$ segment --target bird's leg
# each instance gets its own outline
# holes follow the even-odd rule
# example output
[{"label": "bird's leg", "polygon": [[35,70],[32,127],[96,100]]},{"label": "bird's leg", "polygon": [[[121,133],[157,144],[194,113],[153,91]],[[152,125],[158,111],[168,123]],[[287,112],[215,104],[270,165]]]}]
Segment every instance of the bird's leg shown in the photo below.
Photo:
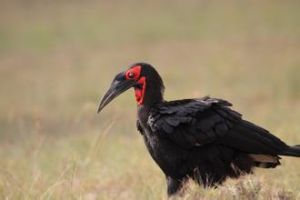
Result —
[{"label": "bird's leg", "polygon": [[185,182],[183,179],[175,179],[169,176],[166,177],[167,181],[167,187],[168,197],[170,197],[176,194],[178,194],[178,192],[182,189]]}]

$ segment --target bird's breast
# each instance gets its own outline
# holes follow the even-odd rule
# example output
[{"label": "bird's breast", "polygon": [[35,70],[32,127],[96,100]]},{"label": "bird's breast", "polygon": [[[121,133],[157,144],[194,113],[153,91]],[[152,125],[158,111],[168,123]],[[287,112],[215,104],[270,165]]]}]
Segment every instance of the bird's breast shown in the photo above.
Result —
[{"label": "bird's breast", "polygon": [[180,176],[180,171],[182,171],[185,160],[189,153],[182,149],[177,146],[172,142],[166,138],[161,137],[161,136],[154,132],[152,130],[147,123],[149,115],[149,109],[144,106],[138,106],[138,120],[141,126],[143,136],[146,147],[154,161],[156,162],[166,175],[172,175],[173,177]]},{"label": "bird's breast", "polygon": [[174,177],[181,176],[180,170],[181,171],[183,170],[179,168],[182,168],[185,162],[186,156],[187,158],[187,153],[185,150],[178,148],[168,140],[164,138],[162,138],[152,132],[150,128],[146,128],[143,135],[145,143],[146,146],[150,154],[153,159],[159,166],[164,172],[164,173],[168,175],[172,175]]}]

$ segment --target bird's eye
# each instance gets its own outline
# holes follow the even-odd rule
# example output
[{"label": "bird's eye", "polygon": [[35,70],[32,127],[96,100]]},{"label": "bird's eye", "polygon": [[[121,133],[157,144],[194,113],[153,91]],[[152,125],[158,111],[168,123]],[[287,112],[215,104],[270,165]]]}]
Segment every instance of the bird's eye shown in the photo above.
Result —
[{"label": "bird's eye", "polygon": [[130,72],[129,71],[128,76],[129,79],[133,79],[135,76],[136,75],[132,72]]}]

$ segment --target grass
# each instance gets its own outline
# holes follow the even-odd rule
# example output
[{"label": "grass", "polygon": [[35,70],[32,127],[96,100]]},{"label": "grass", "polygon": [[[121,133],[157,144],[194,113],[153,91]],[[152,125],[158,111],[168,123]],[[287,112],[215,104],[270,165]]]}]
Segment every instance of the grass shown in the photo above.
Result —
[{"label": "grass", "polygon": [[[300,18],[298,1],[246,1],[230,0],[225,2],[213,1],[160,1],[142,2],[134,0],[123,2],[93,1],[56,2],[11,0],[2,2],[0,12],[0,127],[0,199],[166,199],[166,187],[163,175],[151,159],[135,126],[135,104],[132,92],[123,95],[107,107],[100,116],[96,114],[99,98],[107,89],[113,76],[128,65],[137,61],[146,61],[155,65],[165,80],[167,99],[195,97],[207,95],[225,98],[235,104],[234,108],[243,113],[245,118],[263,126],[290,144],[299,144],[300,95],[300,39]],[[258,169],[255,174],[238,180],[229,180],[220,188],[206,190],[190,182],[182,199],[300,199],[300,161],[295,158],[284,158],[281,166],[273,170]]]}]

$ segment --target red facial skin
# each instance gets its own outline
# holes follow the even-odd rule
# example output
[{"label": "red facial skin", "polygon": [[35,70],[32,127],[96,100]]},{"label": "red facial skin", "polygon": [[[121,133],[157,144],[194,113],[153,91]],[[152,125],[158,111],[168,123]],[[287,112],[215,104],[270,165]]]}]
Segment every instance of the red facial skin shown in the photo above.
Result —
[{"label": "red facial skin", "polygon": [[143,104],[146,87],[146,77],[140,77],[141,71],[141,66],[135,66],[126,71],[125,76],[127,80],[133,80],[137,81],[141,86],[142,84],[142,89],[139,88],[135,88],[135,97],[138,105],[142,105]]}]

